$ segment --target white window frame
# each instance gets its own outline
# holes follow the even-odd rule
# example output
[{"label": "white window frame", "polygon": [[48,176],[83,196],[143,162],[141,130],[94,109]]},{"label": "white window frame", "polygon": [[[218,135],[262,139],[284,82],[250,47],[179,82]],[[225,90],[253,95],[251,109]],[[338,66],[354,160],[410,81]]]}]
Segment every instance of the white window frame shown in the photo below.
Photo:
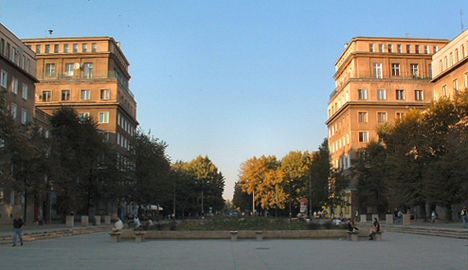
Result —
[{"label": "white window frame", "polygon": [[410,64],[410,68],[411,76],[416,77],[420,76],[419,75],[419,65],[417,64]]},{"label": "white window frame", "polygon": [[21,124],[26,125],[28,122],[28,114],[26,110],[25,109],[21,109]]},{"label": "white window frame", "polygon": [[374,63],[373,67],[374,77],[374,78],[378,79],[382,79],[383,77],[383,67],[382,63]]},{"label": "white window frame", "polygon": [[107,111],[105,112],[100,112],[99,115],[99,123],[102,124],[108,124],[109,122],[109,112]]},{"label": "white window frame", "polygon": [[387,99],[386,90],[387,89],[377,89],[377,99],[380,100],[385,100]]},{"label": "white window frame", "polygon": [[8,71],[7,73],[4,69],[0,70],[0,85],[6,89],[8,86]]},{"label": "white window frame", "polygon": [[13,103],[11,103],[10,108],[10,113],[12,118],[15,119],[17,118],[17,104]]},{"label": "white window frame", "polygon": [[398,63],[392,63],[392,76],[397,77],[401,76],[400,75],[400,64]]},{"label": "white window frame", "polygon": [[405,90],[403,89],[396,89],[395,94],[395,99],[398,100],[405,100]]},{"label": "white window frame", "polygon": [[46,77],[55,77],[56,75],[56,68],[55,63],[46,63]]},{"label": "white window frame", "polygon": [[69,77],[73,76],[74,74],[74,64],[72,63],[66,63],[65,66],[65,75]]},{"label": "white window frame", "polygon": [[48,90],[43,90],[41,94],[41,101],[46,102],[50,102],[52,98],[52,91]]},{"label": "white window frame", "polygon": [[[69,101],[71,97],[71,90],[67,89],[63,89],[62,91],[61,89],[61,101]],[[68,95],[65,95],[69,98],[65,99],[64,98],[64,93],[65,93],[68,92]]]},{"label": "white window frame", "polygon": [[358,112],[358,123],[368,123],[368,112]]},{"label": "white window frame", "polygon": [[17,78],[13,77],[12,78],[12,93],[16,94],[17,96],[19,87],[19,82]]},{"label": "white window frame", "polygon": [[110,89],[101,89],[100,92],[100,99],[103,100],[110,100],[111,96]]},{"label": "white window frame", "polygon": [[[380,123],[384,123],[388,122],[388,116],[387,112],[377,112],[377,122]],[[382,116],[384,117],[381,117]]]},{"label": "white window frame", "polygon": [[91,90],[87,89],[82,89],[80,93],[80,100],[86,101],[91,100]]},{"label": "white window frame", "polygon": [[368,93],[367,89],[358,89],[358,99],[361,100],[367,100],[368,98]]},{"label": "white window frame", "polygon": [[27,84],[23,83],[22,88],[22,98],[25,100],[27,100],[29,95],[29,89]]},{"label": "white window frame", "polygon": [[361,143],[368,143],[369,141],[369,132],[367,131],[359,131],[358,140]]},{"label": "white window frame", "polygon": [[419,89],[415,90],[415,100],[418,101],[423,101],[424,99],[424,91]]}]

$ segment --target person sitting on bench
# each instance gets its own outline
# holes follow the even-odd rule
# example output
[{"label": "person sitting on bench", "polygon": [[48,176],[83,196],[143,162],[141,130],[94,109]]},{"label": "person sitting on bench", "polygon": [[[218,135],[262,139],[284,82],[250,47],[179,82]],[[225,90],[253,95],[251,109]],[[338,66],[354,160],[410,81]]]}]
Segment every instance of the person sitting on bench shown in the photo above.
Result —
[{"label": "person sitting on bench", "polygon": [[373,226],[370,228],[369,239],[370,240],[374,240],[375,238],[375,234],[380,232],[380,224],[377,219],[378,218],[374,218]]}]

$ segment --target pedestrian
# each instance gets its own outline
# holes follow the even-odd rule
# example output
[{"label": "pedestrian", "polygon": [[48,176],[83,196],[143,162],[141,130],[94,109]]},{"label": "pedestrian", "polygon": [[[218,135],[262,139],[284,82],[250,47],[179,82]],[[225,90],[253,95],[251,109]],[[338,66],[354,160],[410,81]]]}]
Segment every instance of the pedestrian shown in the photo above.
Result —
[{"label": "pedestrian", "polygon": [[348,219],[347,226],[347,230],[350,232],[357,232],[360,230],[355,226],[354,221],[355,220],[350,219],[349,221]]},{"label": "pedestrian", "polygon": [[124,226],[122,220],[117,216],[116,218],[117,220],[114,224],[112,231],[117,232],[122,230]]},{"label": "pedestrian", "polygon": [[466,206],[462,209],[461,213],[460,213],[463,224],[463,226],[466,230],[468,227],[468,210]]},{"label": "pedestrian", "polygon": [[138,217],[139,216],[135,216],[133,221],[134,223],[134,229],[137,229],[141,227],[141,223]]},{"label": "pedestrian", "polygon": [[12,245],[13,247],[16,246],[17,238],[19,238],[20,244],[22,247],[23,245],[22,232],[22,228],[24,224],[24,223],[20,216],[18,214],[13,221],[13,223],[14,231],[12,241],[13,241]]},{"label": "pedestrian", "polygon": [[434,223],[435,223],[437,218],[437,214],[435,210],[436,209],[432,210],[431,217],[431,222]]},{"label": "pedestrian", "polygon": [[373,226],[371,228],[369,234],[369,240],[374,240],[375,238],[375,234],[379,232],[380,232],[380,224],[377,219],[378,218],[374,218]]},{"label": "pedestrian", "polygon": [[397,217],[398,223],[398,224],[402,224],[402,222],[403,214],[401,210],[398,210],[397,215],[398,219]]}]

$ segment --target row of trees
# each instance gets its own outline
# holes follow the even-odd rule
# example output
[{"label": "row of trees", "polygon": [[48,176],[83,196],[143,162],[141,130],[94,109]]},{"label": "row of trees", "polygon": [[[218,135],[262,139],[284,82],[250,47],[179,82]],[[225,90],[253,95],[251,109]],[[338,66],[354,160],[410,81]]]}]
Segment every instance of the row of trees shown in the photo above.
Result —
[{"label": "row of trees", "polygon": [[[273,156],[268,156],[254,157],[244,162],[241,166],[239,180],[235,185],[233,204],[242,211],[249,211],[254,208],[258,211],[266,210],[269,211],[273,210],[276,214],[283,215],[294,215],[298,213],[301,199],[308,198],[310,209],[320,210],[324,205],[333,206],[343,203],[339,196],[331,196],[344,187],[343,183],[344,179],[331,167],[327,139],[320,146],[318,151],[314,153],[297,151],[291,151],[280,160]],[[336,180],[331,182],[336,184],[332,189],[329,185],[329,180]]]},{"label": "row of trees", "polygon": [[[225,179],[208,157],[199,157],[189,163],[177,162],[172,165],[166,151],[167,145],[150,134],[138,131],[131,142],[130,151],[123,151],[114,144],[108,142],[108,136],[99,130],[96,123],[90,118],[81,119],[73,109],[64,107],[58,110],[50,119],[50,136],[45,136],[39,127],[32,125],[25,127],[16,124],[5,106],[5,101],[0,104],[0,186],[24,195],[25,200],[46,196],[53,190],[58,194],[57,207],[60,214],[76,213],[93,215],[100,206],[119,205],[131,203],[138,205],[161,205],[167,213],[176,213],[175,207],[181,208],[180,215],[199,215],[206,209],[217,211],[222,210],[224,203],[222,196]],[[206,208],[200,206],[205,203]],[[200,198],[199,194],[205,198]]]},{"label": "row of trees", "polygon": [[424,217],[428,216],[435,205],[446,207],[447,211],[447,217],[451,218],[452,206],[467,201],[468,195],[468,90],[457,95],[452,99],[442,99],[434,103],[424,111],[415,110],[410,112],[400,121],[382,127],[379,132],[381,143],[372,142],[366,148],[359,151],[349,177],[359,179],[357,187],[361,211],[367,211],[369,206],[379,213],[383,213],[395,207],[403,208],[418,207]]}]

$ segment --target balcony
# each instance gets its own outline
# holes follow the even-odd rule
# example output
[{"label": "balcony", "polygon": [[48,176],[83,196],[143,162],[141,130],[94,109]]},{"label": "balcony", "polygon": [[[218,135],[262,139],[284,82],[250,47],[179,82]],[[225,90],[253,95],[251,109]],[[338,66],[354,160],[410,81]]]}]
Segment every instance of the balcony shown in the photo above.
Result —
[{"label": "balcony", "polygon": [[90,76],[85,76],[85,74],[81,72],[76,72],[73,74],[61,73],[55,74],[52,76],[46,76],[45,74],[37,78],[42,82],[54,82],[58,81],[77,82],[102,82],[111,80],[112,81],[117,81],[122,88],[133,98],[135,97],[128,86],[128,81],[116,72],[114,71],[108,71],[107,76],[97,76],[93,74]]}]

